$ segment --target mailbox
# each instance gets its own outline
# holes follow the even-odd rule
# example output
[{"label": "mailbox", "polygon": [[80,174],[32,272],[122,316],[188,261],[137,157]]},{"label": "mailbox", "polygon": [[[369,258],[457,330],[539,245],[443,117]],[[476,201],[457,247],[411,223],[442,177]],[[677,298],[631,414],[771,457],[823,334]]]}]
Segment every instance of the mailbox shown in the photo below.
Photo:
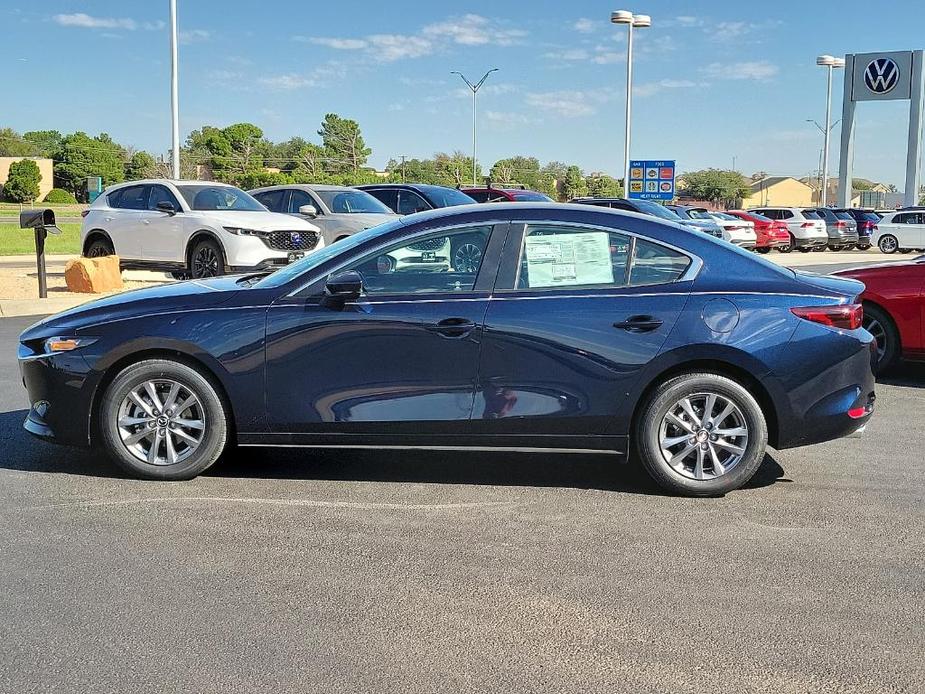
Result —
[{"label": "mailbox", "polygon": [[45,262],[45,239],[48,233],[60,234],[61,230],[56,225],[55,212],[50,209],[31,209],[20,212],[20,228],[25,229],[34,229],[39,293],[40,298],[47,298],[47,282]]}]

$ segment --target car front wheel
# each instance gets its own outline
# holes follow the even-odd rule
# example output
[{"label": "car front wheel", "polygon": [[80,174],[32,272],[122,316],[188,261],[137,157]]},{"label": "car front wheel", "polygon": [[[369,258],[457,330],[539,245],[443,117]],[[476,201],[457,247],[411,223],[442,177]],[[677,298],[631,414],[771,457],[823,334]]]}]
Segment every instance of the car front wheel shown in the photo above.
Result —
[{"label": "car front wheel", "polygon": [[737,489],[749,481],[764,459],[768,435],[766,420],[760,406],[748,390],[732,379],[712,373],[687,373],[672,378],[659,385],[645,403],[636,420],[635,433],[636,451],[642,464],[657,483],[668,491],[689,496],[715,496]]},{"label": "car front wheel", "polygon": [[119,373],[107,389],[102,400],[99,415],[100,432],[104,448],[116,463],[135,477],[159,480],[183,480],[195,477],[215,463],[225,447],[228,434],[227,414],[215,387],[198,371],[183,363],[161,359],[149,359],[129,366]]},{"label": "car front wheel", "polygon": [[205,239],[196,243],[190,255],[189,270],[191,278],[205,278],[219,276],[225,273],[224,257],[221,248],[217,242],[211,239]]},{"label": "car front wheel", "polygon": [[890,234],[884,234],[878,241],[878,247],[881,252],[887,254],[891,254],[899,250],[899,246],[897,238]]}]

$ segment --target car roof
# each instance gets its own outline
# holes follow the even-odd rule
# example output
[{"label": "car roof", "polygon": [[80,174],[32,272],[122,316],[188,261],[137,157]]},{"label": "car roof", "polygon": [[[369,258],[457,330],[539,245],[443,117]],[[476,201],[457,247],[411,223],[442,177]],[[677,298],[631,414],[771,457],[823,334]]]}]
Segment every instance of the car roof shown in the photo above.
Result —
[{"label": "car roof", "polygon": [[299,189],[313,191],[339,191],[343,192],[356,190],[353,187],[328,184],[315,184],[293,183],[291,184],[282,184],[257,188],[248,192],[265,192],[277,190]]},{"label": "car roof", "polygon": [[371,184],[364,184],[353,186],[358,189],[379,188],[400,188],[418,190],[435,189],[433,188],[459,190],[453,187],[436,184],[406,183],[373,183]]}]

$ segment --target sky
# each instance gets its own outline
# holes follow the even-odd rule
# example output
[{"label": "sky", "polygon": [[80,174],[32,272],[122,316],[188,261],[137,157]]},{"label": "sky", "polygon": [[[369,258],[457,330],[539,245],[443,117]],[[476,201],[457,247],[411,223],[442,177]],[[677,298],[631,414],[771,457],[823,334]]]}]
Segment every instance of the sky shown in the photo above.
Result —
[{"label": "sky", "polygon": [[[634,33],[633,158],[677,160],[680,171],[712,167],[795,176],[813,175],[819,168],[822,134],[808,119],[825,119],[825,69],[815,65],[816,55],[925,48],[923,0],[891,0],[882,17],[868,2],[829,0],[765,3],[722,0],[687,2],[633,0],[632,8],[597,1],[469,2],[463,3],[370,0],[308,1],[179,0],[181,138],[205,124],[257,123],[274,142],[297,135],[313,141],[325,112],[356,119],[372,152],[369,163],[381,169],[390,158],[432,156],[436,151],[471,150],[472,97],[454,70],[476,81],[488,68],[498,68],[479,93],[479,161],[488,166],[497,159],[519,154],[579,164],[584,170],[622,175],[627,29],[609,22],[611,10],[626,9],[652,16],[652,26]],[[117,142],[165,155],[170,147],[168,0],[2,0],[0,7],[0,62],[3,85],[0,100],[0,127],[109,133]],[[909,102],[859,103],[856,130],[855,175],[903,186]],[[842,74],[836,72],[832,121],[841,117]],[[834,127],[830,171],[835,176],[840,128]]]}]

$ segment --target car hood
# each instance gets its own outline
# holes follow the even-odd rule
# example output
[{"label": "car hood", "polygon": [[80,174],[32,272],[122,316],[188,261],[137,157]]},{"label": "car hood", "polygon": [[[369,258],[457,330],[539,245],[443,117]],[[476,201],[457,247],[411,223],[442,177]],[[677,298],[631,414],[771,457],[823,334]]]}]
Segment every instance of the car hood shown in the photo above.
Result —
[{"label": "car hood", "polygon": [[195,211],[188,214],[201,218],[206,222],[214,225],[243,228],[264,231],[294,230],[299,231],[320,231],[319,227],[301,218],[285,214],[270,212],[252,212],[219,210],[220,211]]},{"label": "car hood", "polygon": [[62,334],[78,334],[82,331],[102,323],[106,323],[129,317],[133,318],[149,314],[183,310],[209,308],[223,304],[240,292],[245,291],[238,283],[241,276],[225,276],[204,280],[191,280],[132,290],[98,299],[50,316],[28,328],[23,334],[23,339],[34,339]]},{"label": "car hood", "polygon": [[401,216],[393,213],[386,214],[384,213],[351,213],[349,214],[338,213],[327,215],[331,220],[335,220],[345,228],[357,231],[375,226],[398,218]]},{"label": "car hood", "polygon": [[689,218],[683,219],[683,223],[695,228],[707,230],[721,230],[722,228],[718,223],[705,220],[692,219]]}]

